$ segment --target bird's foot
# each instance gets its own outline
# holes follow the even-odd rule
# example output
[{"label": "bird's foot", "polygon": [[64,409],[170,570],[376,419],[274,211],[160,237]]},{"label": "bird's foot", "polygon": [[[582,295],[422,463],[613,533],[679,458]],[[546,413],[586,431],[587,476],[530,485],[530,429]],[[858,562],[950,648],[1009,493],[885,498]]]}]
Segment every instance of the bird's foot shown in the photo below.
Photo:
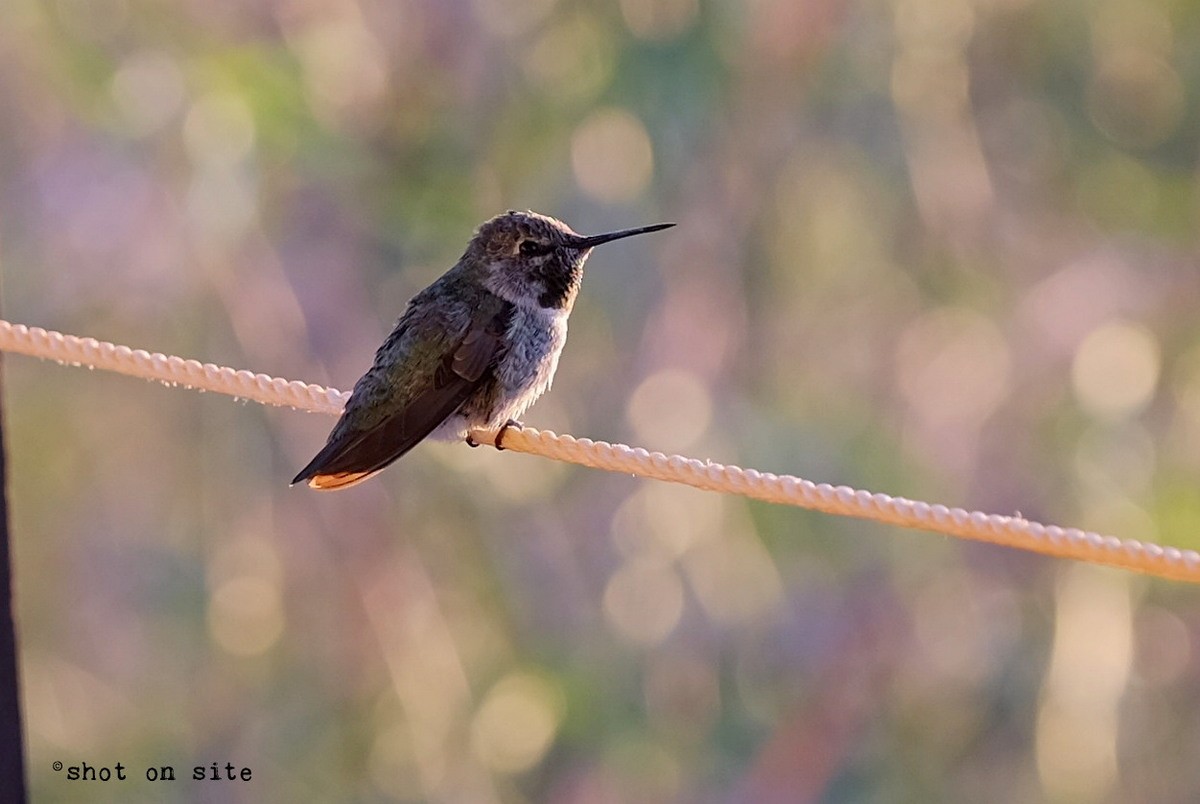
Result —
[{"label": "bird's foot", "polygon": [[472,436],[469,434],[464,438],[465,442],[468,446],[472,448],[476,448],[480,446],[478,442],[474,440]]},{"label": "bird's foot", "polygon": [[502,441],[507,431],[511,428],[518,430],[523,430],[523,424],[513,419],[509,419],[497,432],[494,443],[497,450],[503,451]]}]

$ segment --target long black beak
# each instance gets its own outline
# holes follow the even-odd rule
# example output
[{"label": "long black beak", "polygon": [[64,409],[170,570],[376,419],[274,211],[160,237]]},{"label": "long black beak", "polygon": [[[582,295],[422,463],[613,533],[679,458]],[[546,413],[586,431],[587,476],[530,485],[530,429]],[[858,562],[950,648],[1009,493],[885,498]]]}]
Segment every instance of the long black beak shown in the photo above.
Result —
[{"label": "long black beak", "polygon": [[579,236],[569,241],[570,247],[581,250],[590,248],[616,240],[646,233],[655,232],[675,226],[675,223],[660,223],[647,226],[622,230],[591,236]]}]

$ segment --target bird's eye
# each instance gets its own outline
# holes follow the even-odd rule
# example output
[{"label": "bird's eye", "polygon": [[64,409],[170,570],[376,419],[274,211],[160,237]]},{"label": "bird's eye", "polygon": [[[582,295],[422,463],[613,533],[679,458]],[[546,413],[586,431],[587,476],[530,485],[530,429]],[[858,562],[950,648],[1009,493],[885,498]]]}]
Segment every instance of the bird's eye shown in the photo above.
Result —
[{"label": "bird's eye", "polygon": [[519,246],[519,251],[522,256],[536,256],[548,253],[550,249],[550,245],[533,240],[523,240]]}]

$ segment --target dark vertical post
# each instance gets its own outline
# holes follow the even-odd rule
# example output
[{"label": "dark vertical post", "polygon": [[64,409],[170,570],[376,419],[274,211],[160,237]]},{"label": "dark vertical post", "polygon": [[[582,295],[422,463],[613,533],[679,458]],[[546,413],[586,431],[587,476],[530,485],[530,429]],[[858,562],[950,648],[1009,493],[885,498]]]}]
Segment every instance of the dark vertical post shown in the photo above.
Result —
[{"label": "dark vertical post", "polygon": [[0,378],[0,787],[4,792],[4,801],[27,802],[22,721],[16,630],[13,602],[11,551],[7,502],[7,472],[3,433],[2,397],[3,383]]}]

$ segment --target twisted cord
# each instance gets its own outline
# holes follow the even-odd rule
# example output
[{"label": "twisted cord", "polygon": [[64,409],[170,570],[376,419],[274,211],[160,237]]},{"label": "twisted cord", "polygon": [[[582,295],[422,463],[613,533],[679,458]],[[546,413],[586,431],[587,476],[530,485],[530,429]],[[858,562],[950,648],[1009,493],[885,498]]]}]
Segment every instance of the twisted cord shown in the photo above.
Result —
[{"label": "twisted cord", "polygon": [[265,404],[291,407],[302,410],[337,415],[343,408],[350,393],[302,382],[287,380],[164,354],[61,333],[0,320],[0,350],[53,360],[65,365],[84,366],[203,391],[212,391]]},{"label": "twisted cord", "polygon": [[[1168,579],[1200,582],[1200,552],[1039,523],[1022,518],[989,514],[810,481],[794,477],[657,452],[525,427],[503,429],[502,444],[505,449],[620,473],[647,477],[769,502],[864,519],[1136,571]],[[263,403],[334,415],[339,414],[350,394],[331,388],[149,352],[0,320],[0,350],[120,373],[179,386],[222,393]],[[495,445],[497,433],[478,431],[471,434],[477,443]]]}]

